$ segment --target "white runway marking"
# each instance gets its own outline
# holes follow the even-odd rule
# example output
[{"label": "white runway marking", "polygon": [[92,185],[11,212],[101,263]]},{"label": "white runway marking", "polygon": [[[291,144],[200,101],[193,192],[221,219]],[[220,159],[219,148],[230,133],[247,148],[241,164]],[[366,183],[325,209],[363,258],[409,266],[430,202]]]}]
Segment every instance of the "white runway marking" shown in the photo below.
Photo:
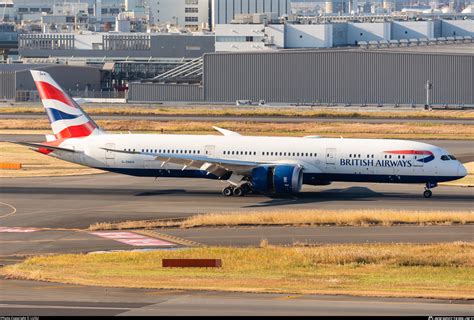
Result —
[{"label": "white runway marking", "polygon": [[0,233],[23,233],[34,232],[38,231],[37,229],[27,228],[20,228],[14,227],[10,228],[6,227],[0,227]]},{"label": "white runway marking", "polygon": [[158,239],[148,237],[129,232],[91,232],[91,234],[96,235],[100,237],[111,239],[120,242],[133,246],[174,246],[174,244],[169,242]]}]

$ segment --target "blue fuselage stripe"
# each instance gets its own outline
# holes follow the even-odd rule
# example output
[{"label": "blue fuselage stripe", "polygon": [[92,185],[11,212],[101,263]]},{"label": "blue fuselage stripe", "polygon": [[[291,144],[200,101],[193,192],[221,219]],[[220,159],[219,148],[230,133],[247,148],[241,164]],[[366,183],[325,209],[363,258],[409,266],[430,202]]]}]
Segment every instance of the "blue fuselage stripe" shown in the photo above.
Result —
[{"label": "blue fuselage stripe", "polygon": [[[365,182],[388,183],[415,183],[438,182],[442,182],[456,180],[462,177],[450,176],[425,176],[405,175],[401,176],[393,175],[355,174],[313,173],[304,173],[303,178],[303,184],[316,184],[319,182],[331,182],[335,181],[348,182]],[[147,177],[191,178],[219,179],[218,177],[203,170],[177,170],[155,169],[143,169],[121,168],[97,168],[103,170],[132,176]],[[222,177],[221,180],[225,180],[229,177]]]}]

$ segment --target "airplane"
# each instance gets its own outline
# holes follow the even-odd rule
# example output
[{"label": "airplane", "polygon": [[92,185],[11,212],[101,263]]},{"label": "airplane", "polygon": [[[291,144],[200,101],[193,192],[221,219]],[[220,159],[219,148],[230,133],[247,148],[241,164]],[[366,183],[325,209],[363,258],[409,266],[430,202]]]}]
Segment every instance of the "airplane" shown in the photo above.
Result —
[{"label": "airplane", "polygon": [[44,143],[12,142],[27,146],[40,153],[82,165],[107,171],[133,176],[149,177],[202,178],[226,181],[227,185],[221,193],[225,196],[242,196],[248,193],[259,193],[269,195],[286,195],[300,193],[303,185],[327,185],[334,181],[361,183],[367,182],[425,184],[424,198],[432,197],[432,189],[441,182],[459,179],[467,175],[467,170],[456,158],[445,150],[436,146],[419,142],[399,140],[376,139],[321,138],[316,136],[294,137],[245,136],[229,130],[214,127],[221,135],[128,134],[114,134],[105,132],[91,119],[75,100],[64,91],[47,72],[32,70],[31,73],[55,135],[47,135]]}]

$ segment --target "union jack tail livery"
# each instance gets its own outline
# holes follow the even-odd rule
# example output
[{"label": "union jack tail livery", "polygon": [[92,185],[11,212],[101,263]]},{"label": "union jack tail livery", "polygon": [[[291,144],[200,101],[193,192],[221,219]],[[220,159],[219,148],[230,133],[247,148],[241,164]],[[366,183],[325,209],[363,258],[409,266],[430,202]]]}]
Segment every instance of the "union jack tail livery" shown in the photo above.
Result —
[{"label": "union jack tail livery", "polygon": [[44,107],[46,110],[54,135],[57,140],[62,140],[70,138],[79,138],[102,133],[102,131],[98,126],[84,111],[54,80],[47,72],[31,70],[31,73],[34,80]]}]

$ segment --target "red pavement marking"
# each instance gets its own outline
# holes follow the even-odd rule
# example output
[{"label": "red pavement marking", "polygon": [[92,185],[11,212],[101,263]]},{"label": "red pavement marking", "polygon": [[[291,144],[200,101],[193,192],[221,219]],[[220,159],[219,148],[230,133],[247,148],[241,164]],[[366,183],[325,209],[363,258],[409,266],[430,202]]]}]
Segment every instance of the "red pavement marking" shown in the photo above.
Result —
[{"label": "red pavement marking", "polygon": [[91,234],[101,237],[106,238],[127,244],[133,246],[174,246],[174,244],[169,242],[158,239],[152,238],[137,234],[129,232],[91,232]]},{"label": "red pavement marking", "polygon": [[25,228],[11,227],[12,228],[7,227],[0,227],[0,233],[23,233],[34,232],[39,231],[36,229],[29,228]]}]

